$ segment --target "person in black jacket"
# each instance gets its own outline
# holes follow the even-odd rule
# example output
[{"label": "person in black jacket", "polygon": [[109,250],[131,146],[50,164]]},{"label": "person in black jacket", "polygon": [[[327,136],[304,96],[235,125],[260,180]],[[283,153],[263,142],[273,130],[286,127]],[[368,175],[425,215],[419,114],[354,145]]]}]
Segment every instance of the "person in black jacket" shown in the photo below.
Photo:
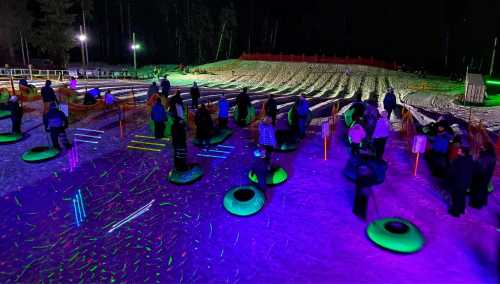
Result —
[{"label": "person in black jacket", "polygon": [[83,104],[86,105],[93,105],[97,103],[97,101],[95,97],[89,92],[86,92],[84,96],[84,100]]},{"label": "person in black jacket", "polygon": [[170,114],[174,117],[179,117],[180,119],[184,119],[184,111],[183,100],[180,93],[180,89],[177,89],[175,94],[171,99],[169,103],[169,110]]},{"label": "person in black jacket", "polygon": [[448,211],[449,214],[455,217],[458,217],[465,212],[466,190],[471,187],[472,181],[473,161],[471,156],[469,154],[469,149],[463,146],[458,149],[458,157],[454,160],[451,163],[448,174],[448,180],[450,188],[451,200],[451,205]]},{"label": "person in black jacket", "polygon": [[474,166],[471,189],[470,206],[479,209],[487,205],[488,192],[488,188],[495,170],[496,162],[496,156],[494,146],[491,142],[486,142],[484,147],[479,154],[478,160],[474,162]]},{"label": "person in black jacket", "polygon": [[65,130],[68,126],[68,119],[64,113],[58,109],[56,103],[51,103],[48,113],[44,115],[44,119],[45,131],[50,132],[52,143],[53,143],[53,147],[60,150],[61,148],[59,144],[59,137],[61,140],[67,149],[71,148],[71,145],[68,140]]},{"label": "person in black jacket", "polygon": [[397,99],[392,88],[390,88],[388,92],[385,95],[383,102],[384,108],[388,114],[388,119],[390,120],[392,112],[396,108],[397,104]]},{"label": "person in black jacket", "polygon": [[198,107],[198,103],[200,96],[200,91],[198,87],[196,82],[194,82],[193,85],[190,90],[190,93],[192,101],[192,109],[197,109]]},{"label": "person in black jacket", "polygon": [[23,110],[19,103],[18,98],[17,96],[12,96],[9,100],[8,105],[8,109],[9,109],[11,113],[12,129],[12,133],[16,134],[20,134],[22,133],[21,128],[23,112]]},{"label": "person in black jacket", "polygon": [[202,145],[208,145],[210,140],[210,138],[213,128],[213,122],[209,113],[204,104],[202,104],[200,108],[198,110],[195,115],[196,133],[197,138],[201,141]]},{"label": "person in black jacket", "polygon": [[168,96],[170,91],[171,85],[169,79],[165,77],[166,78],[162,79],[161,83],[160,83],[162,95],[163,96],[168,99]]},{"label": "person in black jacket", "polygon": [[48,112],[50,104],[54,102],[58,103],[58,101],[54,91],[50,84],[53,83],[49,80],[46,80],[45,86],[41,89],[41,94],[44,105],[44,114]]},{"label": "person in black jacket", "polygon": [[271,117],[273,126],[276,126],[277,107],[277,104],[274,98],[273,94],[270,94],[265,106],[265,109],[266,115]]},{"label": "person in black jacket", "polygon": [[183,120],[178,117],[174,117],[174,122],[172,126],[172,144],[174,152],[174,166],[177,171],[184,171],[188,170],[187,159],[187,142],[185,125]]},{"label": "person in black jacket", "polygon": [[238,125],[242,126],[246,125],[246,120],[248,113],[248,108],[251,104],[249,96],[247,92],[247,88],[245,87],[242,92],[238,94],[236,102],[238,110],[238,122],[237,120]]}]

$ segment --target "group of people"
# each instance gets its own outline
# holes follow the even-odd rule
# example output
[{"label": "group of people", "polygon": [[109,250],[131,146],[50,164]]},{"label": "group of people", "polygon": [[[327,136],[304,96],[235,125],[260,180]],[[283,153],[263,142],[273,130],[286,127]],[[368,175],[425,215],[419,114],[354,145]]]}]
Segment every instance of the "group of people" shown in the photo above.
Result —
[{"label": "group of people", "polygon": [[427,136],[430,141],[430,149],[426,153],[426,157],[431,171],[434,176],[444,178],[451,197],[451,203],[448,213],[455,217],[458,217],[465,212],[467,193],[471,194],[469,205],[475,208],[481,208],[487,205],[487,201],[490,183],[493,175],[496,163],[496,157],[494,145],[485,129],[474,127],[469,127],[468,133],[456,134],[445,118],[441,117],[437,122],[427,126]]},{"label": "group of people", "polygon": [[348,132],[352,155],[356,156],[359,155],[362,147],[372,151],[376,158],[381,160],[383,158],[385,150],[385,146],[391,130],[391,125],[388,112],[385,110],[381,112],[377,110],[376,106],[369,102],[365,102],[364,115],[354,115],[353,119],[353,123]]}]

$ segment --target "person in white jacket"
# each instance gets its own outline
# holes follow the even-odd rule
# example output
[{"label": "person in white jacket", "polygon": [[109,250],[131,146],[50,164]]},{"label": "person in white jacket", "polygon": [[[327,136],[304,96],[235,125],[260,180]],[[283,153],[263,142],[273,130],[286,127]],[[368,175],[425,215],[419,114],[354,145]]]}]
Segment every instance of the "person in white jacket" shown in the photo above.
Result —
[{"label": "person in white jacket", "polygon": [[382,111],[382,112],[377,120],[374,132],[372,137],[373,141],[373,145],[375,149],[375,152],[377,159],[383,159],[385,148],[386,143],[391,129],[391,124],[388,118],[388,114],[386,111]]}]

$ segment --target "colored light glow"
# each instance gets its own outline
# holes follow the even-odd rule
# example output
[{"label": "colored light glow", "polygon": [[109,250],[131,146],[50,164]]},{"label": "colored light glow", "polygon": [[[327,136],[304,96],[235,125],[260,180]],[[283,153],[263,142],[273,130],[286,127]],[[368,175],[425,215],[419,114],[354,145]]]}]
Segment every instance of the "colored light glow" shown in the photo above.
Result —
[{"label": "colored light glow", "polygon": [[91,129],[81,128],[77,128],[77,130],[84,131],[96,132],[100,133],[104,133],[104,131]]},{"label": "colored light glow", "polygon": [[141,46],[140,44],[134,44],[136,45],[132,44],[131,47],[132,50],[138,50],[142,47]]},{"label": "colored light glow", "polygon": [[76,133],[75,136],[86,137],[98,139],[99,139],[103,138],[100,136],[95,136],[91,135],[83,134]]},{"label": "colored light glow", "polygon": [[161,152],[161,149],[145,148],[141,147],[131,146],[130,145],[126,147],[129,149],[133,149],[138,150],[148,151]]},{"label": "colored light glow", "polygon": [[140,216],[149,210],[154,202],[155,202],[155,199],[154,199],[149,202],[149,203],[142,207],[137,210],[122,220],[113,225],[111,229],[107,232],[110,233],[119,228],[125,224],[131,221]]},{"label": "colored light glow", "polygon": [[228,157],[223,156],[209,155],[201,154],[197,154],[197,156],[202,157],[217,158],[221,159],[225,159]]},{"label": "colored light glow", "polygon": [[486,80],[486,84],[491,85],[500,85],[500,81],[492,80]]},{"label": "colored light glow", "polygon": [[216,147],[228,148],[233,149],[236,147],[233,146],[219,145]]},{"label": "colored light glow", "polygon": [[74,139],[74,141],[78,142],[89,143],[93,144],[97,144],[100,142],[95,141],[91,141],[78,139]]},{"label": "colored light glow", "polygon": [[167,144],[158,143],[146,142],[134,140],[132,140],[131,143],[135,143],[147,145],[157,146],[161,146],[165,147],[166,145]]},{"label": "colored light glow", "polygon": [[78,34],[78,39],[80,42],[84,42],[87,41],[87,36],[84,34],[80,34],[79,36]]}]

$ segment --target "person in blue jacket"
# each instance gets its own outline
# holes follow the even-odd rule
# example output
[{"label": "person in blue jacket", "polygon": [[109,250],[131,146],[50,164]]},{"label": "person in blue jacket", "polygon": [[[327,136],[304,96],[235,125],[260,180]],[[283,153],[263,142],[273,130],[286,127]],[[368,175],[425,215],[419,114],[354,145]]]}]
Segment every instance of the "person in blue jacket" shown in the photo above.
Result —
[{"label": "person in blue jacket", "polygon": [[163,105],[162,104],[161,98],[158,98],[155,104],[152,109],[151,114],[151,119],[153,120],[154,124],[155,134],[155,138],[159,139],[164,137],[165,126],[165,122],[167,119],[167,114]]},{"label": "person in blue jacket", "polygon": [[218,105],[219,109],[218,118],[218,125],[220,129],[226,129],[227,127],[228,118],[229,114],[229,104],[224,94],[222,94],[219,100]]},{"label": "person in blue jacket", "polygon": [[308,103],[303,94],[301,94],[299,98],[299,99],[296,111],[297,113],[297,119],[299,135],[300,139],[305,137],[305,133],[307,121],[308,114],[309,112],[309,108]]},{"label": "person in blue jacket", "polygon": [[58,109],[56,103],[54,102],[50,104],[50,108],[47,114],[44,115],[44,120],[45,130],[50,133],[51,138],[53,147],[60,150],[61,148],[59,144],[59,137],[61,140],[67,149],[71,148],[71,144],[69,142],[65,131],[68,126],[68,119],[64,113]]}]

